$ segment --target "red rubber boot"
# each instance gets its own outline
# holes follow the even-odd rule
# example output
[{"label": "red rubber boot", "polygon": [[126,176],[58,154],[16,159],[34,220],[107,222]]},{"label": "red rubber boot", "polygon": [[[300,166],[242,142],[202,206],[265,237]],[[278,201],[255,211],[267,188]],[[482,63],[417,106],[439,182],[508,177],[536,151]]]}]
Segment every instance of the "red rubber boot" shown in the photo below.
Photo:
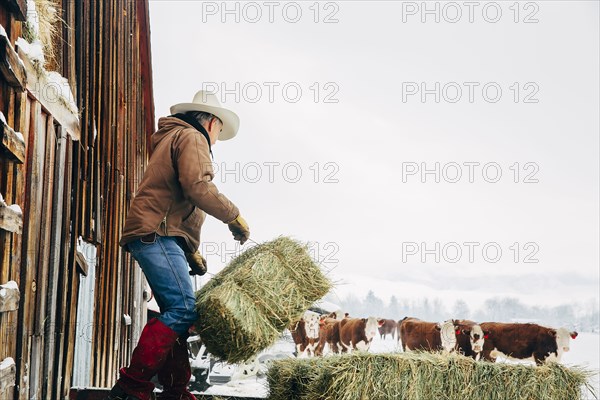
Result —
[{"label": "red rubber boot", "polygon": [[184,336],[178,338],[161,369],[157,375],[159,381],[163,387],[163,392],[157,394],[157,400],[197,400],[195,396],[186,389],[191,376],[191,371],[187,347],[187,342]]},{"label": "red rubber boot", "polygon": [[150,381],[155,374],[162,368],[178,338],[178,334],[156,318],[154,318],[147,323],[143,330],[138,343],[133,352],[130,364],[128,367],[120,369],[120,376],[114,389],[118,387],[129,396],[133,396],[140,400],[150,400],[155,385]]}]

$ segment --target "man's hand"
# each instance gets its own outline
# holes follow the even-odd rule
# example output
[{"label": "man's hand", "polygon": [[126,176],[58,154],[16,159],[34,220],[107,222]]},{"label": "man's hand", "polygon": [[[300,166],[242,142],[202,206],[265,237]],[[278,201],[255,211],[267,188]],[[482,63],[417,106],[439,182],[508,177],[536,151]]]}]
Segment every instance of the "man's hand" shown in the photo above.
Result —
[{"label": "man's hand", "polygon": [[194,253],[185,253],[185,255],[191,270],[189,275],[196,275],[203,276],[207,271],[207,263],[198,250]]},{"label": "man's hand", "polygon": [[234,239],[239,241],[242,246],[248,239],[250,234],[248,225],[246,221],[242,218],[240,213],[234,220],[227,223],[230,231],[233,233]]}]

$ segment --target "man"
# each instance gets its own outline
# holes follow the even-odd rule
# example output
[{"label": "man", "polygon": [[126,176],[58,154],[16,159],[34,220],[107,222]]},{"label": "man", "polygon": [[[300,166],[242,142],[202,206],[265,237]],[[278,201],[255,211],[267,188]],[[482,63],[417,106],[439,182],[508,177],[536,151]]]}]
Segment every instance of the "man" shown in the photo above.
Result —
[{"label": "man", "polygon": [[192,103],[182,103],[171,107],[171,116],[159,119],[158,130],[152,136],[152,155],[128,214],[120,243],[137,261],[144,273],[160,308],[160,317],[149,320],[143,330],[128,367],[120,369],[120,377],[108,396],[111,400],[149,400],[155,386],[150,381],[155,374],[163,387],[163,392],[158,395],[159,399],[196,399],[186,388],[191,375],[186,343],[188,330],[198,317],[195,311],[195,299],[188,270],[188,262],[193,274],[203,274],[206,270],[206,262],[198,251],[200,240],[200,229],[207,213],[227,224],[235,239],[242,244],[249,238],[249,228],[234,204],[218,191],[212,180],[211,148],[219,140],[226,140],[236,136],[239,125],[239,117],[231,111],[221,107],[215,95],[201,91],[195,95]]}]

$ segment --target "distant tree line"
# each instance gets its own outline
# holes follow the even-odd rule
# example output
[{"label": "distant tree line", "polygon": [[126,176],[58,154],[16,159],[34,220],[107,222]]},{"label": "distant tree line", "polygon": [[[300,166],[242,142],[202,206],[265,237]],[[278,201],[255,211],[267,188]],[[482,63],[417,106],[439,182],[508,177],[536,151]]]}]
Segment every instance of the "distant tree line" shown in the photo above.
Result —
[{"label": "distant tree line", "polygon": [[583,332],[600,332],[600,307],[597,299],[592,299],[584,303],[565,304],[556,306],[532,306],[525,304],[516,298],[502,297],[491,298],[483,301],[477,308],[460,299],[450,304],[446,304],[439,298],[431,299],[427,298],[411,299],[392,296],[387,304],[371,290],[363,299],[351,294],[342,299],[329,296],[327,300],[340,305],[343,311],[355,316],[375,316],[398,320],[407,316],[411,316],[430,321],[442,321],[450,318],[463,319],[471,319],[477,321],[531,322],[554,327],[564,327],[576,329]]}]

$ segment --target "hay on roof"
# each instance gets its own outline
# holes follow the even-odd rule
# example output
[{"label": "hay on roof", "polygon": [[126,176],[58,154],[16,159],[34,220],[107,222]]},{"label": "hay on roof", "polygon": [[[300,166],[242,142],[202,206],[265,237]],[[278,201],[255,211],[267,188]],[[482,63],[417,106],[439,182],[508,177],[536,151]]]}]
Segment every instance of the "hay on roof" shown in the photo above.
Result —
[{"label": "hay on roof", "polygon": [[54,71],[58,69],[58,56],[57,51],[62,35],[62,30],[64,21],[61,17],[61,10],[60,3],[56,0],[33,0],[34,9],[28,10],[27,20],[24,25],[23,30],[23,37],[30,43],[34,43],[37,39],[42,47],[44,55],[45,65],[41,66],[49,70]]}]

